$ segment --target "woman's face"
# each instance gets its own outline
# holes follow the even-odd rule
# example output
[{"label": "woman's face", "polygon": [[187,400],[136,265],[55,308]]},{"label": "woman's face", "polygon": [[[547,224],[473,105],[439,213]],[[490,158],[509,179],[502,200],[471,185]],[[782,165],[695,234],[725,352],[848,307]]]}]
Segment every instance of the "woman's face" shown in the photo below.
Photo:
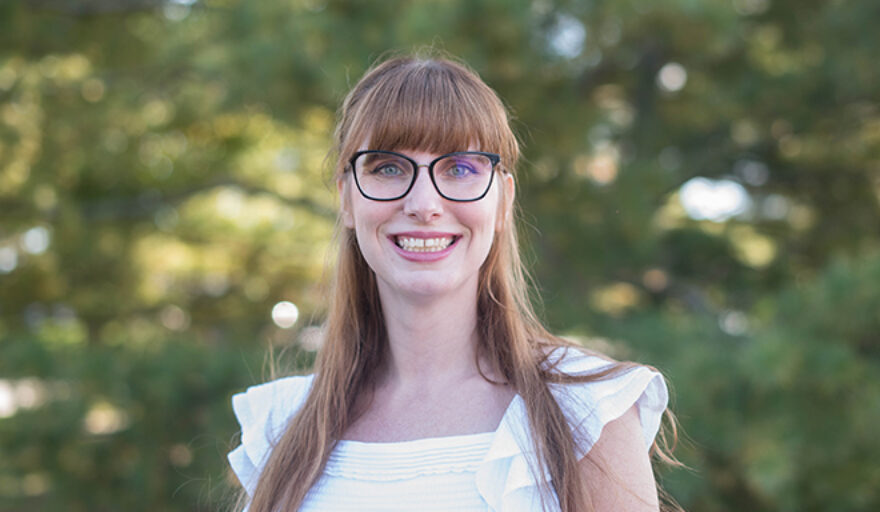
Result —
[{"label": "woman's face", "polygon": [[[363,197],[356,187],[350,172],[345,174],[338,182],[344,226],[354,229],[363,256],[377,276],[380,289],[411,296],[438,296],[472,286],[475,294],[480,269],[490,250],[496,231],[503,229],[509,216],[514,190],[512,175],[498,172],[486,196],[474,202],[453,202],[440,196],[430,179],[426,167],[421,167],[410,191],[403,198],[392,201],[376,201]],[[420,164],[427,164],[441,155],[419,151],[397,151]]]}]

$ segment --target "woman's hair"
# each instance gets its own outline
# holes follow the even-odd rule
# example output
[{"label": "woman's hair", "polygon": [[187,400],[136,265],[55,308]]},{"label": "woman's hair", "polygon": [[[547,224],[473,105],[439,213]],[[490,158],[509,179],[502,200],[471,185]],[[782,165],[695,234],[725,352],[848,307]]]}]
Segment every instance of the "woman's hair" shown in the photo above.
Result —
[{"label": "woman's hair", "polygon": [[[314,380],[309,395],[268,458],[250,503],[249,512],[272,512],[297,509],[321,475],[331,451],[357,417],[363,393],[370,393],[388,354],[388,340],[375,275],[362,256],[353,230],[337,222],[338,255],[322,347],[316,359]],[[447,58],[404,56],[388,59],[370,69],[351,91],[340,108],[335,136],[336,179],[343,179],[349,157],[367,141],[369,149],[416,149],[439,154],[472,148],[500,154],[502,172],[514,173],[519,154],[518,142],[510,127],[507,111],[495,92],[467,67]],[[602,379],[630,368],[634,363],[617,363],[601,373],[577,376],[561,374],[547,357],[554,348],[570,344],[550,334],[539,321],[529,300],[526,274],[518,250],[515,222],[511,220],[496,237],[480,272],[477,298],[479,342],[476,358],[490,365],[491,374],[511,385],[524,401],[536,451],[546,468],[531,468],[540,480],[551,484],[542,486],[545,493],[553,488],[563,512],[592,510],[578,467],[574,439],[564,415],[552,395],[547,383],[580,382]],[[670,460],[656,442],[651,451],[665,460]]]}]

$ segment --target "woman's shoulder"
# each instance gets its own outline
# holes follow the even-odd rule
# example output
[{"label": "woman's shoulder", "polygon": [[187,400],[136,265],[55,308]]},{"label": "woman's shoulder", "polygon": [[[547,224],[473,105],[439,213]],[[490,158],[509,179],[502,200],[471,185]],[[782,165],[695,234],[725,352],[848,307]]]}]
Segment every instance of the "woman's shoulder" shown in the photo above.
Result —
[{"label": "woman's shoulder", "polygon": [[[579,460],[587,455],[599,439],[606,425],[623,416],[634,407],[638,411],[642,434],[647,447],[654,443],[668,399],[667,389],[661,373],[648,366],[631,363],[621,363],[603,355],[574,346],[548,345],[540,359],[551,392],[569,424],[575,446],[575,455]],[[483,464],[477,472],[477,485],[481,493],[493,509],[534,510],[541,503],[542,485],[527,468],[542,464],[535,459],[533,430],[530,425],[527,408],[521,395],[516,395],[497,430],[491,448]]]},{"label": "woman's shoulder", "polygon": [[256,484],[256,479],[271,449],[283,434],[289,421],[302,406],[312,385],[313,375],[285,377],[250,387],[232,397],[233,411],[241,427],[241,445],[229,453],[228,457],[232,467],[242,484],[251,493]]},{"label": "woman's shoulder", "polygon": [[598,353],[574,346],[550,348],[545,363],[551,376],[548,384],[554,397],[568,420],[573,432],[580,456],[585,455],[595,443],[608,423],[622,416],[634,406],[638,411],[646,445],[651,445],[659,429],[663,414],[668,404],[668,389],[664,378],[654,367],[630,362],[620,362]]}]

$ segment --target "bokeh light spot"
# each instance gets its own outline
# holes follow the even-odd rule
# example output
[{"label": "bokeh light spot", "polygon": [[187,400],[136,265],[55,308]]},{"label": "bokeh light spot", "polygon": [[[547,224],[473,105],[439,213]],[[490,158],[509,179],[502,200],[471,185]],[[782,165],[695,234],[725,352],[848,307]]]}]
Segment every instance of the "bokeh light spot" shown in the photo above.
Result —
[{"label": "bokeh light spot", "polygon": [[744,187],[738,183],[728,179],[714,180],[701,177],[696,177],[683,184],[679,191],[679,199],[688,216],[696,220],[709,220],[715,222],[723,222],[746,211],[750,204],[750,196]]},{"label": "bokeh light spot", "polygon": [[663,66],[657,74],[657,84],[663,91],[670,92],[676,92],[682,89],[685,85],[687,81],[687,71],[682,65],[674,62],[670,62]]},{"label": "bokeh light spot", "polygon": [[6,246],[8,247],[0,247],[0,273],[10,273],[18,266],[18,255],[16,249]]},{"label": "bokeh light spot", "polygon": [[176,305],[167,305],[159,312],[159,319],[163,326],[172,331],[184,331],[190,326],[190,317],[188,313],[180,307]]},{"label": "bokeh light spot", "polygon": [[719,317],[718,323],[720,328],[727,334],[733,336],[741,336],[747,333],[749,329],[749,322],[747,316],[741,311],[729,310],[723,312]]},{"label": "bokeh light spot", "polygon": [[586,28],[578,19],[570,15],[564,14],[559,14],[556,19],[556,23],[549,37],[549,43],[551,51],[557,55],[566,58],[573,58],[578,56],[583,50],[586,39]]},{"label": "bokeh light spot", "polygon": [[661,292],[667,288],[669,283],[669,277],[667,273],[661,269],[653,268],[644,272],[642,279],[642,281],[646,288],[653,292]]},{"label": "bokeh light spot", "polygon": [[105,85],[100,79],[92,78],[84,82],[81,87],[81,96],[87,101],[91,103],[95,103],[101,100],[105,93]]},{"label": "bokeh light spot", "polygon": [[37,226],[26,231],[22,238],[22,248],[27,252],[31,254],[40,254],[44,252],[48,249],[50,242],[50,236],[48,231],[46,228]]},{"label": "bokeh light spot", "polygon": [[291,302],[287,301],[281,301],[274,305],[271,314],[273,322],[279,327],[287,329],[293,326],[296,322],[299,315],[299,311],[297,306]]},{"label": "bokeh light spot", "polygon": [[310,351],[315,351],[319,349],[323,343],[324,337],[324,333],[323,329],[317,326],[311,326],[303,329],[300,333],[298,338],[298,342],[303,349]]},{"label": "bokeh light spot", "polygon": [[107,402],[102,401],[93,405],[86,415],[83,426],[88,433],[95,435],[102,435],[111,434],[127,428],[130,422],[127,414],[122,410],[114,406]]}]

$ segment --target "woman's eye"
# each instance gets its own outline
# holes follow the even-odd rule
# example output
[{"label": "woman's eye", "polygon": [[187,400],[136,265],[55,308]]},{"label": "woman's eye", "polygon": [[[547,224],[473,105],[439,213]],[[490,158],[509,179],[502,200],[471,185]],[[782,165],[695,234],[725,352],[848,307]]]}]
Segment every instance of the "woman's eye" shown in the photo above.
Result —
[{"label": "woman's eye", "polygon": [[452,177],[465,177],[475,172],[471,167],[461,163],[457,163],[449,168],[447,171],[447,174]]},{"label": "woman's eye", "polygon": [[373,169],[372,173],[376,175],[383,176],[390,176],[388,177],[399,176],[404,174],[404,170],[399,166],[395,164],[384,164],[377,167]]}]

